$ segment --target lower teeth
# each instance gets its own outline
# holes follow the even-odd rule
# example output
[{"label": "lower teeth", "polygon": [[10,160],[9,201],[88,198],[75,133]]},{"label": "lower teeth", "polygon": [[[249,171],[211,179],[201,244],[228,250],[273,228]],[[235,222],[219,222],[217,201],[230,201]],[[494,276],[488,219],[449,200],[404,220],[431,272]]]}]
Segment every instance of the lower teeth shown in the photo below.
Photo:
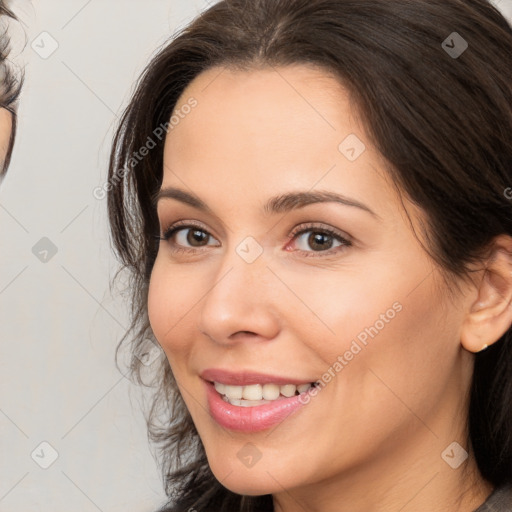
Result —
[{"label": "lower teeth", "polygon": [[222,399],[232,405],[246,407],[256,406],[263,405],[270,403],[271,403],[276,400],[256,400],[234,399],[229,399],[224,395],[223,394]]}]

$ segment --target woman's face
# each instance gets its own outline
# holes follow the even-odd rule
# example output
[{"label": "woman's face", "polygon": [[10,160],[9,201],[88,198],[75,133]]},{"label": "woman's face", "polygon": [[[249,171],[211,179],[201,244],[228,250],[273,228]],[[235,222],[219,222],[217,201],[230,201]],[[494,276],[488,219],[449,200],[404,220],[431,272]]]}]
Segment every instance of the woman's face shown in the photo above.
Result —
[{"label": "woman's face", "polygon": [[5,163],[7,156],[12,129],[12,114],[8,110],[4,108],[0,108],[0,179],[2,176],[2,174],[6,172]]},{"label": "woman's face", "polygon": [[[192,82],[181,98],[165,144],[163,185],[157,207],[162,235],[179,222],[180,229],[166,240],[162,240],[151,277],[148,308],[152,328],[166,355],[205,448],[211,469],[224,486],[240,494],[265,494],[339,483],[341,478],[355,483],[359,477],[397,478],[417,467],[427,480],[436,472],[453,472],[440,455],[454,440],[464,446],[465,394],[471,378],[471,356],[460,348],[459,333],[463,315],[462,299],[449,300],[439,273],[413,233],[409,221],[384,169],[384,162],[367,138],[345,88],[323,72],[303,65],[283,68],[246,71],[211,69]],[[251,386],[241,390],[246,398],[280,397],[270,402],[227,403],[208,381]],[[288,384],[320,381],[315,397],[307,390],[297,397],[284,398],[296,390]],[[404,201],[415,223],[420,217],[411,203]],[[234,398],[240,391],[239,386],[228,389]]]}]

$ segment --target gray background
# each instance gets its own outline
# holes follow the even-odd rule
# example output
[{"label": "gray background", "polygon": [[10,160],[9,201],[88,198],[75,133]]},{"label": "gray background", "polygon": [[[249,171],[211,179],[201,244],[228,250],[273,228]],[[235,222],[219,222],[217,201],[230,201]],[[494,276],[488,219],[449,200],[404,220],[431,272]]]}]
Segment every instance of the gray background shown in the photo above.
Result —
[{"label": "gray background", "polygon": [[[152,54],[174,32],[207,5],[204,0],[45,0],[33,2],[18,0],[11,4],[23,22],[13,27],[13,59],[26,66],[26,80],[19,112],[19,130],[11,166],[0,190],[0,512],[153,511],[165,500],[159,473],[149,447],[137,389],[114,366],[114,351],[127,323],[126,308],[119,296],[108,291],[115,264],[108,240],[105,200],[96,200],[92,191],[105,182],[108,150],[116,118],[126,104],[135,81]],[[39,465],[51,462],[53,451],[43,441],[58,451],[58,458],[45,470]],[[45,236],[58,250],[54,256],[48,242],[39,242]],[[48,54],[57,43],[56,52]]]},{"label": "gray background", "polygon": [[[114,367],[114,350],[127,324],[126,305],[109,286],[115,266],[108,239],[105,201],[94,198],[93,190],[105,182],[109,145],[116,120],[126,102],[136,78],[159,45],[209,3],[205,0],[16,0],[12,8],[22,17],[22,24],[12,27],[14,40],[13,58],[27,69],[19,116],[19,132],[10,170],[0,190],[0,468],[0,512],[153,511],[165,500],[160,477],[146,438],[146,429],[140,406],[140,392]],[[512,20],[512,0],[495,2]]]}]

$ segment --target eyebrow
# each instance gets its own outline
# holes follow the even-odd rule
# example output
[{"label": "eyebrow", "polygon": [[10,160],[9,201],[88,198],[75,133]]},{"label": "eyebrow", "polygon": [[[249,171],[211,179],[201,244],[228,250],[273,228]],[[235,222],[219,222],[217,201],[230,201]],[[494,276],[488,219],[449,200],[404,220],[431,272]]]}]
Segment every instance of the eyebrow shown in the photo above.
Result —
[{"label": "eyebrow", "polygon": [[[299,191],[279,195],[269,199],[263,208],[264,213],[269,214],[276,214],[288,212],[294,209],[302,208],[311,204],[333,202],[360,209],[379,219],[381,217],[366,205],[354,199],[329,191]],[[212,210],[199,198],[193,194],[177,188],[171,187],[167,187],[160,190],[156,197],[156,203],[163,199],[174,199],[189,205],[202,211],[213,215]]]}]

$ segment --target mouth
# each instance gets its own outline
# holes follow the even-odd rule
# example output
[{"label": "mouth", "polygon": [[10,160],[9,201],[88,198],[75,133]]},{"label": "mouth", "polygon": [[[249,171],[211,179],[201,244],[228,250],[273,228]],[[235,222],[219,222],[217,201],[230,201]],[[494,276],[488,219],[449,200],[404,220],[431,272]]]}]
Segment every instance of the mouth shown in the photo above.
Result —
[{"label": "mouth", "polygon": [[243,432],[255,432],[271,428],[279,423],[288,419],[291,415],[300,410],[316,396],[318,386],[316,382],[300,381],[289,378],[249,372],[233,373],[227,370],[205,370],[201,375],[205,386],[210,415],[218,424],[226,429]]}]

